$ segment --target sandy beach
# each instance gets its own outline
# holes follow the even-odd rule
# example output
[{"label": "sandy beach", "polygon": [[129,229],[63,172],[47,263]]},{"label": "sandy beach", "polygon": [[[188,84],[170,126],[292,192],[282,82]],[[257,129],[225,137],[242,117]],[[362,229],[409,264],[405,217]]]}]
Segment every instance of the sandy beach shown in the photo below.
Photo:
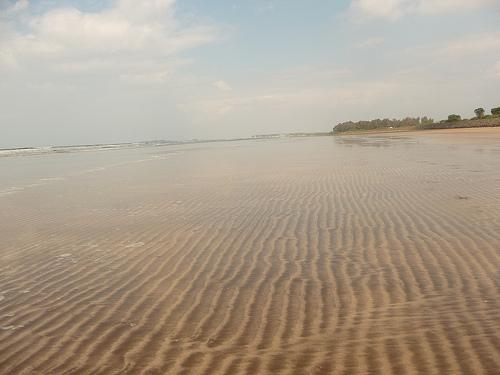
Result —
[{"label": "sandy beach", "polygon": [[0,166],[0,374],[462,374],[499,374],[500,365],[500,128],[455,130],[228,142],[66,154],[1,158]]}]

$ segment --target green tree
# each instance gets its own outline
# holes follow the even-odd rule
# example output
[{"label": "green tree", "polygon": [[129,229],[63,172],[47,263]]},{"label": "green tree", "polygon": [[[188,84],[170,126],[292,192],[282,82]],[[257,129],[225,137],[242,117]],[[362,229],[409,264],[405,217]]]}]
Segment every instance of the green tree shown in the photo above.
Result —
[{"label": "green tree", "polygon": [[448,120],[446,121],[450,122],[461,121],[461,116],[456,114],[452,114],[448,116]]},{"label": "green tree", "polygon": [[484,108],[478,108],[474,110],[475,113],[477,118],[480,119],[484,117],[485,112]]},{"label": "green tree", "polygon": [[431,118],[426,117],[428,116],[424,116],[423,118],[422,116],[420,123],[423,125],[428,125],[434,123],[434,120]]},{"label": "green tree", "polygon": [[491,114],[495,116],[498,115],[500,115],[500,107],[496,107],[498,108],[492,108],[491,110]]}]

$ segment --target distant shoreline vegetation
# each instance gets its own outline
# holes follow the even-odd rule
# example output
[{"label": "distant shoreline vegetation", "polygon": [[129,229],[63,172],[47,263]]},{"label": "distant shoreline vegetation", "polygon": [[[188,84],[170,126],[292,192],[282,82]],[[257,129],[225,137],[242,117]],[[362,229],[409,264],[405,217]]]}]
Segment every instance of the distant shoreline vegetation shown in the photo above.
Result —
[{"label": "distant shoreline vegetation", "polygon": [[340,123],[333,128],[333,134],[337,134],[349,132],[358,132],[384,130],[419,130],[440,129],[459,128],[482,127],[493,127],[500,126],[500,107],[491,109],[491,115],[485,115],[485,110],[481,108],[474,110],[476,116],[470,119],[462,119],[460,115],[452,114],[448,116],[448,119],[435,122],[432,118],[426,117],[409,117],[402,119],[378,119],[367,121],[363,121],[353,122],[351,121]]}]

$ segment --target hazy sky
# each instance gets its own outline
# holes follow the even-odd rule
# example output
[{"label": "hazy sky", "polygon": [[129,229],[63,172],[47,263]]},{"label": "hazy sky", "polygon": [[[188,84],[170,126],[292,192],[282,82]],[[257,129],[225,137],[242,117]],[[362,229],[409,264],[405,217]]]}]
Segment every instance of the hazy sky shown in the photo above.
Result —
[{"label": "hazy sky", "polygon": [[453,112],[472,117],[474,108],[500,106],[500,0],[346,0],[332,1],[280,0],[229,1],[205,0],[31,0],[0,0],[0,147],[31,146],[143,140],[229,137],[289,131],[328,131],[339,121],[391,117],[428,115],[440,119]]}]

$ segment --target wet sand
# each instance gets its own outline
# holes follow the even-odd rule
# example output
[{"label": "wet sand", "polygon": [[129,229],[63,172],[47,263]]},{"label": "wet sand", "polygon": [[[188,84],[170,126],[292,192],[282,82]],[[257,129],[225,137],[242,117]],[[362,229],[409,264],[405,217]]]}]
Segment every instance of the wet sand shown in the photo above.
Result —
[{"label": "wet sand", "polygon": [[500,129],[471,129],[463,130],[217,143],[67,155],[3,158],[0,169],[18,168],[11,185],[4,178],[0,203],[0,374],[498,374],[500,367]]}]

